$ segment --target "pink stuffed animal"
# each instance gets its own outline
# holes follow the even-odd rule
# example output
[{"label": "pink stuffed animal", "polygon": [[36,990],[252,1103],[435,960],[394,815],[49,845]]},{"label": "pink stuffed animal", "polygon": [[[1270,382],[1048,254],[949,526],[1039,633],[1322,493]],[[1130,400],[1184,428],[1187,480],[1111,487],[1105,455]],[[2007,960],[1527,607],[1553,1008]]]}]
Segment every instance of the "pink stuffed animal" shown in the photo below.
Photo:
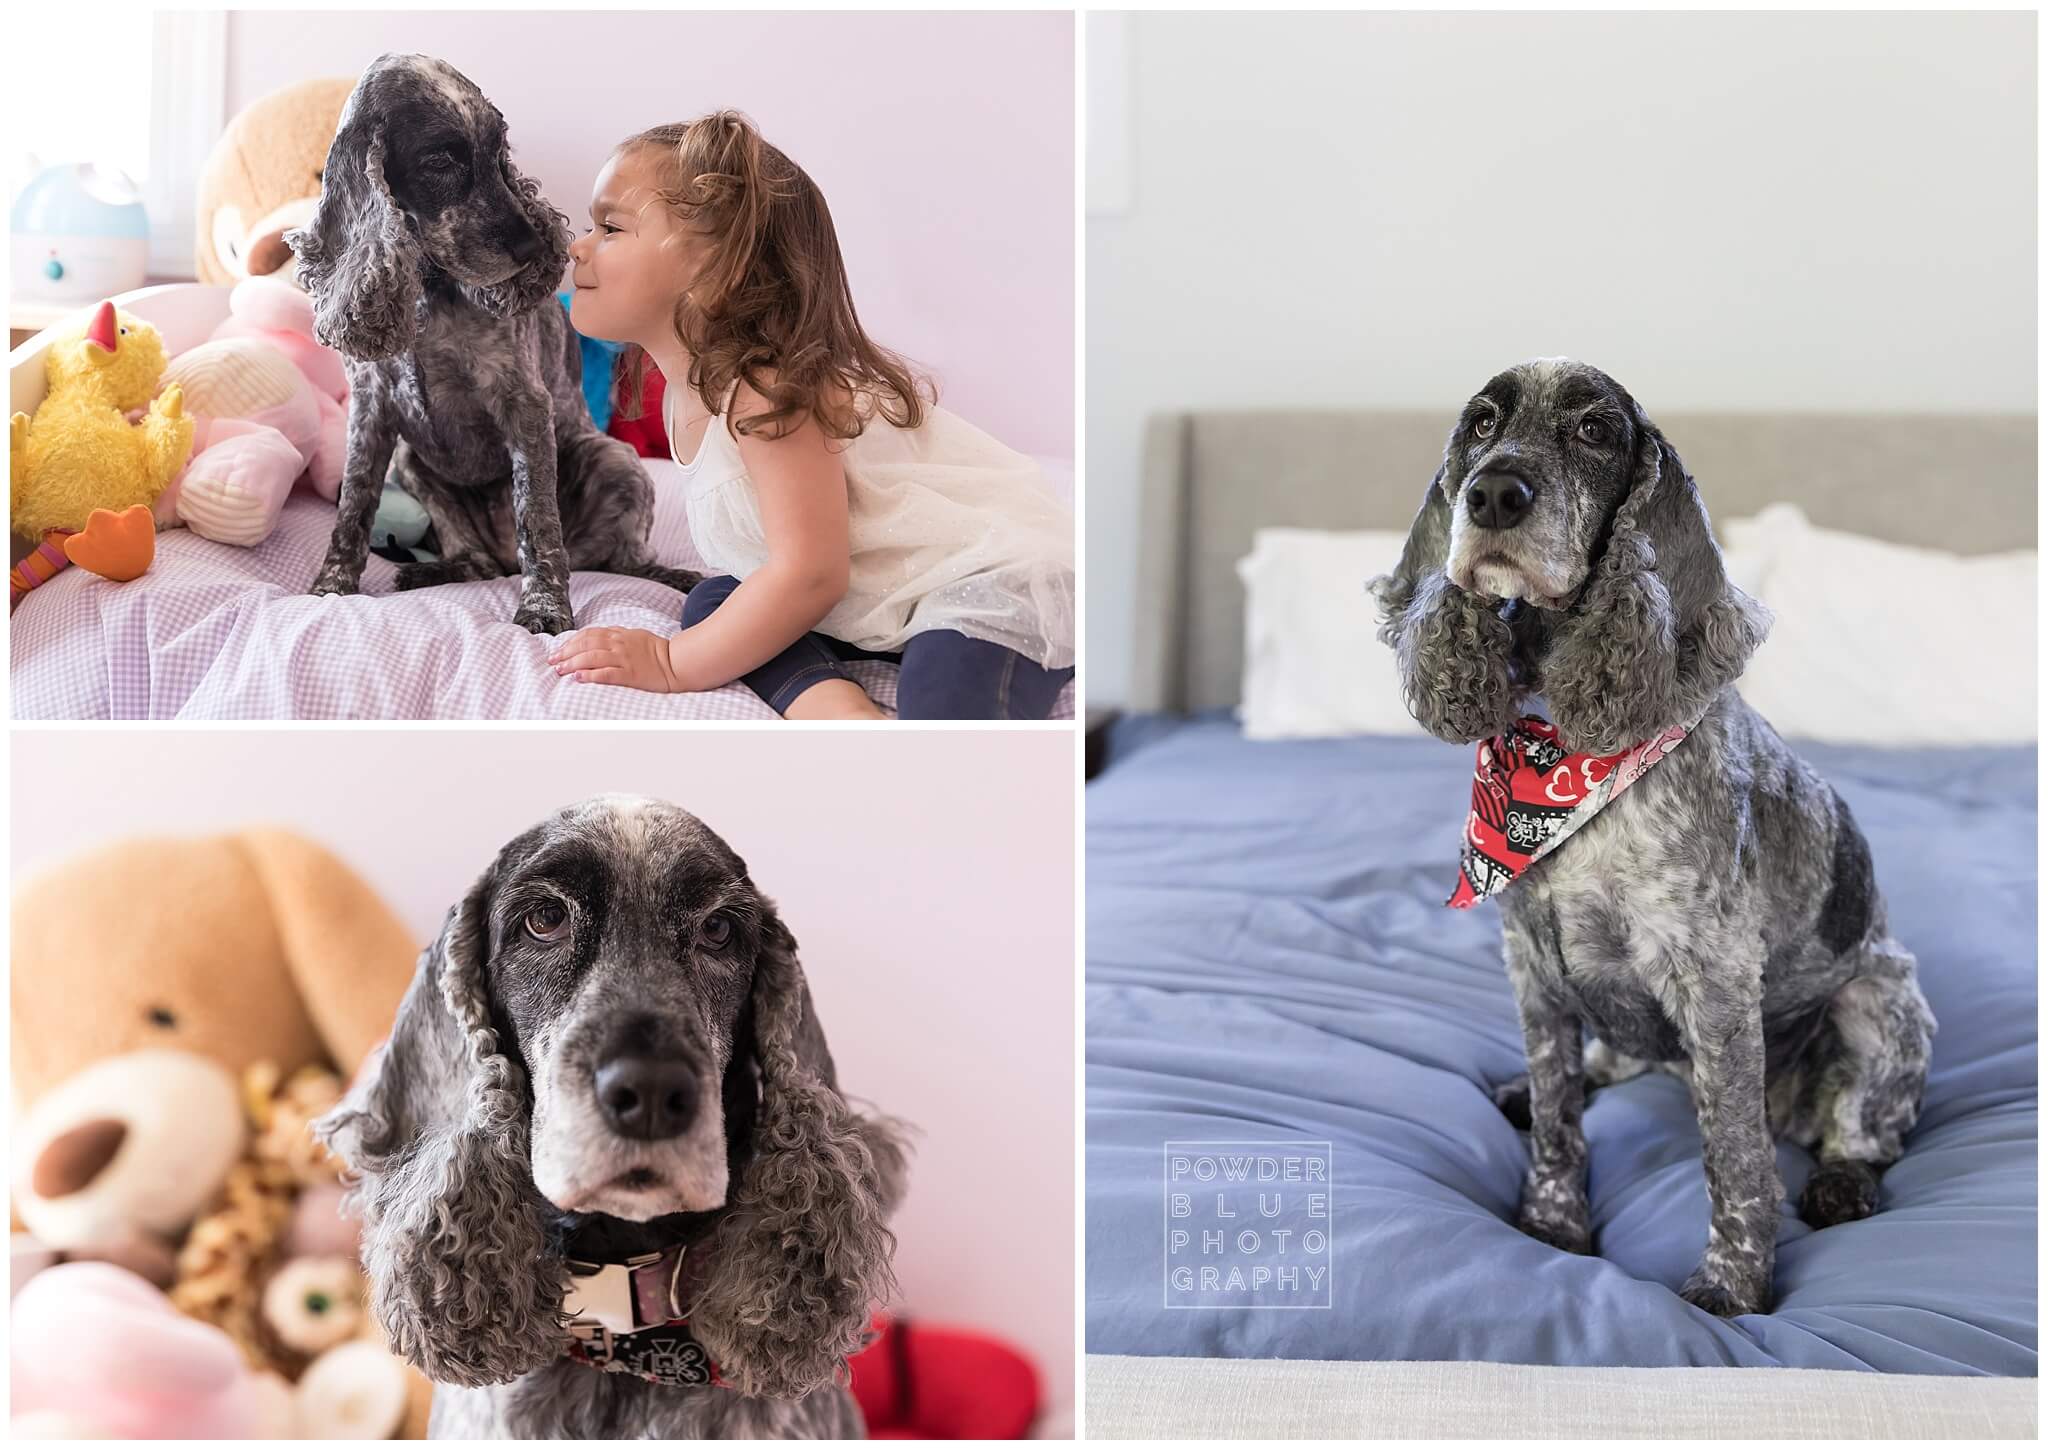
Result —
[{"label": "pink stuffed animal", "polygon": [[313,386],[320,411],[320,432],[311,468],[311,484],[322,497],[331,501],[337,498],[345,460],[348,383],[341,355],[314,340],[312,299],[297,288],[270,277],[258,276],[239,282],[230,296],[230,316],[211,333],[212,338],[257,337],[281,349]]},{"label": "pink stuffed animal", "polygon": [[337,498],[345,460],[347,379],[340,356],[313,339],[312,302],[303,292],[270,277],[255,277],[238,284],[229,298],[230,316],[216,328],[210,340],[170,360],[162,386],[178,385],[197,424],[190,463],[152,507],[159,529],[184,524],[204,538],[249,548],[269,536],[293,487],[302,480],[330,502]]},{"label": "pink stuffed animal", "polygon": [[35,1275],[12,1300],[10,1438],[177,1438],[206,1440],[289,1437],[295,1429],[292,1389],[279,1376],[252,1374],[226,1333],[182,1315],[162,1292],[135,1274],[108,1263],[59,1263]]},{"label": "pink stuffed animal", "polygon": [[187,394],[199,392],[199,403],[187,403],[193,422],[193,459],[156,500],[156,523],[160,529],[184,524],[202,538],[249,548],[269,538],[294,484],[306,474],[319,439],[319,409],[308,384],[284,353],[257,338],[229,338],[205,343],[173,357],[163,375]]},{"label": "pink stuffed animal", "polygon": [[185,524],[206,539],[248,547],[269,536],[296,481],[308,475],[321,445],[320,397],[280,348],[257,338],[234,338],[205,342],[171,360],[164,377],[182,389],[195,424],[193,455],[183,472],[154,503],[159,528]]}]

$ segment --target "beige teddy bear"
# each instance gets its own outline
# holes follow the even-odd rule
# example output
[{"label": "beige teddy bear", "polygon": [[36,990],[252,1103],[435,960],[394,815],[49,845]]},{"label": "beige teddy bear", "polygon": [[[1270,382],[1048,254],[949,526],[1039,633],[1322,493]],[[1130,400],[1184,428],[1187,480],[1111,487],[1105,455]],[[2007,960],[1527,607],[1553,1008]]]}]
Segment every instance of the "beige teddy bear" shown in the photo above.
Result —
[{"label": "beige teddy bear", "polygon": [[294,258],[282,240],[285,232],[310,220],[317,206],[326,156],[338,127],[340,113],[354,85],[353,77],[309,80],[292,85],[252,102],[233,118],[214,147],[201,174],[197,200],[196,270],[200,281],[228,286],[252,275],[294,280]]}]

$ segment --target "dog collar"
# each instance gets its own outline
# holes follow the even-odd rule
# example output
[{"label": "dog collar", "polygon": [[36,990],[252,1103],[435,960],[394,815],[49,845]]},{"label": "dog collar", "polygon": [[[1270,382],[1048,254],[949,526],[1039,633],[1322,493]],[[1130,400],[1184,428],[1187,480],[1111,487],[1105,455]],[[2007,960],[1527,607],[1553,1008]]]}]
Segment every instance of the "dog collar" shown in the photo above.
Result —
[{"label": "dog collar", "polygon": [[674,1386],[729,1386],[704,1347],[689,1333],[686,1307],[694,1296],[696,1262],[680,1244],[664,1250],[609,1263],[567,1259],[563,1310],[568,1340],[563,1353],[570,1359],[607,1372],[631,1374],[653,1383]]},{"label": "dog collar", "polygon": [[1478,743],[1471,807],[1465,827],[1459,881],[1445,905],[1464,910],[1497,893],[1582,826],[1686,738],[1695,726],[1676,726],[1618,753],[1599,756],[1566,750],[1555,726],[1537,716],[1523,716],[1504,734]]}]

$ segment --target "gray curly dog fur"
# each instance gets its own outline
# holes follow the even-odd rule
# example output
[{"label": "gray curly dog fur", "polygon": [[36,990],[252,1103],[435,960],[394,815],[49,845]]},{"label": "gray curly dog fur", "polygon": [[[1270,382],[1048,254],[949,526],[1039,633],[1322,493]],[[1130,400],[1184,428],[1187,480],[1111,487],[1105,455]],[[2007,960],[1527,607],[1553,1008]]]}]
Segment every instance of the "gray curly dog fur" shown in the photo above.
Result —
[{"label": "gray curly dog fur", "polygon": [[[789,932],[730,847],[694,817],[665,802],[605,796],[566,809],[507,844],[457,905],[422,958],[387,1041],[315,1131],[347,1164],[374,1311],[396,1351],[437,1382],[430,1425],[434,1438],[799,1438],[860,1436],[863,1423],[846,1385],[846,1358],[861,1346],[873,1306],[894,1292],[888,1215],[904,1191],[904,1124],[847,1106]],[[686,1316],[731,1387],[660,1386],[564,1358],[564,1258],[615,1262],[680,1242],[710,1269]],[[686,1107],[679,1132],[628,1133],[598,1104],[602,1072],[626,1055],[662,1063]]]},{"label": "gray curly dog fur", "polygon": [[1395,571],[1371,583],[1414,717],[1438,737],[1466,744],[1501,733],[1539,696],[1569,750],[1608,754],[1700,716],[1685,742],[1500,894],[1505,960],[1522,1019],[1530,1073],[1495,1094],[1511,1117],[1526,1109],[1531,1155],[1518,1218],[1523,1231],[1572,1253],[1593,1251],[1581,1117],[1586,1090],[1659,1066],[1689,1080],[1700,1123],[1710,1214],[1706,1252],[1680,1293],[1719,1316],[1768,1310],[1782,1197],[1774,1134],[1817,1154],[1798,1211],[1816,1229],[1866,1216],[1879,1206],[1879,1174],[1900,1156],[1920,1110],[1935,1023],[1916,982],[1914,958],[1889,935],[1868,849],[1845,803],[1732,688],[1771,622],[1765,609],[1729,583],[1697,489],[1675,450],[1627,392],[1599,369],[1551,358],[1504,370],[1469,401],[1452,431]]},{"label": "gray curly dog fur", "polygon": [[351,389],[344,474],[330,549],[311,589],[316,595],[357,593],[368,553],[370,528],[389,470],[432,518],[440,559],[399,566],[399,589],[520,574],[523,582],[515,622],[537,633],[558,634],[574,628],[568,581],[573,569],[596,569],[652,579],[686,592],[700,576],[652,562],[646,543],[653,516],[652,486],[632,446],[597,431],[581,392],[580,343],[554,297],[568,259],[567,221],[511,163],[503,117],[472,83],[444,62],[426,56],[386,54],[365,70],[348,99],[323,170],[319,206],[308,225],[285,235],[315,308],[315,335],[343,355]]}]

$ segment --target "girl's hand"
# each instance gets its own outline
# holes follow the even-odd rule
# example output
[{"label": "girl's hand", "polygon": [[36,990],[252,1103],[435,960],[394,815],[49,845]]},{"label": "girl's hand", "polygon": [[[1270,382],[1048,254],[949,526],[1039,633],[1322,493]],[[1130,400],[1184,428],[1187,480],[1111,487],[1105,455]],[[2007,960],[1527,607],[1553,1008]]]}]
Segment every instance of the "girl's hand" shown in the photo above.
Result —
[{"label": "girl's hand", "polygon": [[558,674],[583,682],[621,685],[661,693],[676,692],[682,688],[671,661],[669,638],[645,630],[610,627],[590,627],[572,632],[560,641],[548,657]]}]

